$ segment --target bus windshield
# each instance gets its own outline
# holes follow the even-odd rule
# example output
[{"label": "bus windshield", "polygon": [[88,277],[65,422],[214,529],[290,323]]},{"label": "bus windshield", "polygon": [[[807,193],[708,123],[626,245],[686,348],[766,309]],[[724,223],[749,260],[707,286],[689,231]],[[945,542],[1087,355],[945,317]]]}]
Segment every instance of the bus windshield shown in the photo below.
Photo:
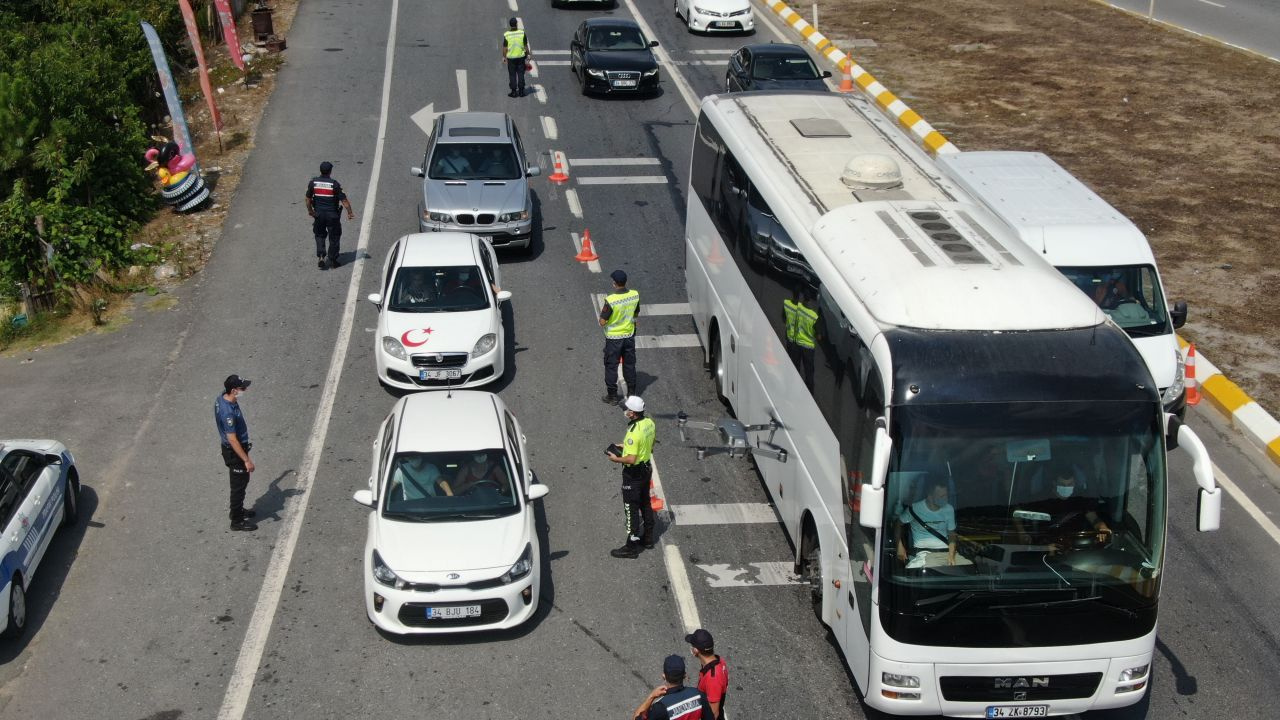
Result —
[{"label": "bus windshield", "polygon": [[[1149,403],[1089,401],[898,406],[892,412],[894,451],[886,482],[886,514],[881,553],[881,609],[891,635],[904,642],[939,644],[938,637],[953,638],[956,645],[1052,645],[1090,642],[1092,633],[1051,618],[1084,613],[1137,627],[1138,613],[1153,612],[1158,594],[1165,530],[1165,461],[1159,415]],[[1111,621],[1094,622],[1096,633],[1108,627],[1116,638]]]}]

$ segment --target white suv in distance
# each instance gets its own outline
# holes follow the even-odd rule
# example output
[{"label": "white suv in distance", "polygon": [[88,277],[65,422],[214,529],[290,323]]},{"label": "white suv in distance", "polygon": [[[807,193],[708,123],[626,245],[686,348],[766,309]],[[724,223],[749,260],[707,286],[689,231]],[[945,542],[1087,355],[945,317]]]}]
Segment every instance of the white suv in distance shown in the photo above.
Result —
[{"label": "white suv in distance", "polygon": [[370,509],[364,559],[364,598],[368,617],[379,629],[396,634],[425,634],[510,628],[527,621],[538,608],[542,553],[535,526],[532,502],[547,495],[548,488],[534,480],[519,423],[496,395],[476,390],[411,394],[396,402],[373,444],[373,468],[368,487],[355,493],[354,500]]},{"label": "white suv in distance", "polygon": [[750,0],[674,0],[675,14],[684,20],[689,32],[741,32],[748,33],[754,31],[754,15]]},{"label": "white suv in distance", "polygon": [[367,297],[379,309],[375,355],[378,380],[385,385],[406,390],[477,386],[494,381],[504,374],[505,342],[501,303],[510,299],[511,293],[500,289],[500,268],[488,239],[465,233],[416,233],[401,238],[390,250],[383,269],[381,291]]}]

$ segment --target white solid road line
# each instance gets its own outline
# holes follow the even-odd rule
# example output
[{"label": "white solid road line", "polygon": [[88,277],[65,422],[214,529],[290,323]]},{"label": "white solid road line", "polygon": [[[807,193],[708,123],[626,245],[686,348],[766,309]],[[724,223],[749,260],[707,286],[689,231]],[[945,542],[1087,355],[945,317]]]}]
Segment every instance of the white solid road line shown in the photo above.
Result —
[{"label": "white solid road line", "polygon": [[663,548],[664,558],[672,594],[676,602],[678,612],[682,624],[686,633],[692,632],[702,626],[698,610],[692,592],[687,570],[679,550],[675,544],[670,544],[663,542]]},{"label": "white solid road line", "polygon": [[327,434],[350,344],[361,276],[368,247],[387,132],[399,0],[392,0],[386,51],[379,124],[369,185],[362,213],[360,231],[342,315],[321,398],[298,473],[297,496],[294,502],[287,504],[280,534],[265,572],[261,589],[249,623],[218,714],[219,720],[240,720],[244,717],[303,523]]},{"label": "white solid road line", "polygon": [[714,588],[776,586],[801,584],[801,580],[794,572],[794,561],[777,561],[775,562],[755,562],[742,565],[718,564],[699,564],[695,566],[709,576],[706,580],[709,586]]},{"label": "white solid road line", "polygon": [[697,334],[671,334],[669,335],[635,335],[636,349],[674,348],[693,347],[702,346]]},{"label": "white solid road line", "polygon": [[598,176],[594,177],[581,177],[577,178],[577,183],[581,185],[605,185],[646,184],[669,184],[669,179],[665,176]]},{"label": "white solid road line", "polygon": [[571,213],[576,219],[583,219],[583,210],[576,190],[570,188],[565,190],[565,197]]},{"label": "white solid road line", "polygon": [[773,507],[766,503],[725,503],[723,504],[706,504],[670,505],[675,524],[684,526],[695,525],[759,524],[770,524],[779,522]]},{"label": "white solid road line", "polygon": [[[670,72],[669,76],[676,85],[677,89],[684,100],[692,115],[697,116],[699,109],[699,99],[684,76],[675,66],[670,56],[662,46],[652,48],[661,65],[666,65]],[[646,37],[653,38],[657,36],[641,13],[633,0],[621,0],[627,7],[633,18]]]},{"label": "white solid road line", "polygon": [[646,157],[634,157],[632,158],[578,158],[568,159],[567,162],[572,166],[584,167],[587,166],[627,166],[650,165],[660,165],[662,161],[658,158]]},{"label": "white solid road line", "polygon": [[1213,472],[1218,483],[1259,525],[1276,543],[1280,545],[1280,528],[1232,481],[1228,477],[1217,465],[1213,463]]},{"label": "white solid road line", "polygon": [[544,134],[548,140],[554,140],[558,139],[558,130],[556,122],[554,118],[549,116],[541,116],[541,123]]},{"label": "white solid road line", "polygon": [[[594,273],[601,273],[601,267],[598,260],[591,260],[586,263],[589,270]],[[575,232],[570,234],[573,243],[577,251],[580,252],[582,248],[581,236]]]},{"label": "white solid road line", "polygon": [[509,8],[513,13],[518,12],[519,8],[518,7],[517,0],[508,0],[508,4]]},{"label": "white solid road line", "polygon": [[1225,8],[1225,5],[1214,2],[1210,0],[1198,0],[1199,2],[1218,8]]}]

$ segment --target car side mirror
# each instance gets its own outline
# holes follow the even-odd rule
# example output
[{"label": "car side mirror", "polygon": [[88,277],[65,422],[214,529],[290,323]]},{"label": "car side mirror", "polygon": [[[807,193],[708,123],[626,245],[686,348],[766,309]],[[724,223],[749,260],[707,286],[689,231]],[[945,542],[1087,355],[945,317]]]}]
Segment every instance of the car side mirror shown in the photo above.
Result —
[{"label": "car side mirror", "polygon": [[383,300],[381,293],[372,293],[367,296],[368,301],[380,308]]},{"label": "car side mirror", "polygon": [[511,291],[505,290],[499,290],[496,295],[496,300],[500,303],[505,302],[511,299],[512,295]]},{"label": "car side mirror", "polygon": [[541,175],[542,171],[540,166],[535,165],[533,166],[529,166],[526,171],[526,177],[536,177]]},{"label": "car side mirror", "polygon": [[46,464],[51,465],[62,465],[62,459],[60,455],[54,454],[45,454],[44,457]]},{"label": "car side mirror", "polygon": [[368,507],[372,509],[374,506],[374,498],[371,490],[363,489],[356,491],[353,495],[353,500],[359,504]]},{"label": "car side mirror", "polygon": [[549,487],[542,484],[531,485],[526,495],[527,500],[530,501],[541,499],[549,494]]},{"label": "car side mirror", "polygon": [[410,168],[411,175],[415,177],[421,178],[425,176],[424,170],[420,167],[415,166]]},{"label": "car side mirror", "polygon": [[1186,321],[1188,313],[1188,306],[1186,301],[1176,301],[1170,313],[1171,320],[1174,328],[1179,328],[1183,327]]},{"label": "car side mirror", "polygon": [[656,40],[651,40],[648,46],[652,48],[653,47],[658,47],[660,43]]},{"label": "car side mirror", "polygon": [[821,75],[822,78],[828,78],[832,77],[832,73],[828,70],[824,70]]}]

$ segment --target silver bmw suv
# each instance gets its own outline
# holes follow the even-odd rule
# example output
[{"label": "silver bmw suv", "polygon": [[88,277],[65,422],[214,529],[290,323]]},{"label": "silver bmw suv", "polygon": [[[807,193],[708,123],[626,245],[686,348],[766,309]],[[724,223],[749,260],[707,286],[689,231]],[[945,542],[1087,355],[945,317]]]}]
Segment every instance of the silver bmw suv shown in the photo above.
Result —
[{"label": "silver bmw suv", "polygon": [[541,175],[541,167],[527,165],[520,136],[509,116],[499,112],[455,112],[441,114],[436,120],[428,142],[422,167],[411,167],[411,174],[423,179],[423,204],[418,207],[420,228],[424,232],[447,231],[467,232],[488,237],[494,247],[529,248],[531,243],[532,207],[527,178]]}]

